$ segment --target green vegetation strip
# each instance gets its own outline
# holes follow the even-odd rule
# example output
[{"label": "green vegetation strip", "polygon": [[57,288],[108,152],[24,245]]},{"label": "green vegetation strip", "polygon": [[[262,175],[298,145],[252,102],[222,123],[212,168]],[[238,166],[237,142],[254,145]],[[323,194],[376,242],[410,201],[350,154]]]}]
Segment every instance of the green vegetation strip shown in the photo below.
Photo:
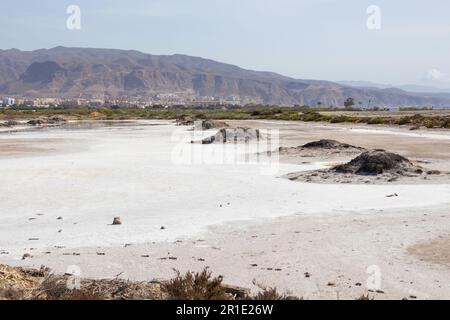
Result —
[{"label": "green vegetation strip", "polygon": [[[450,128],[450,116],[446,115],[438,116],[423,115],[419,114],[404,116],[364,116],[364,111],[354,109],[356,115],[347,115],[339,114],[339,111],[353,111],[346,110],[311,109],[307,107],[257,107],[251,108],[247,107],[223,108],[145,108],[120,108],[116,107],[106,108],[99,108],[79,107],[77,108],[13,108],[0,110],[0,120],[6,121],[8,120],[31,119],[54,116],[61,116],[68,119],[79,120],[93,119],[112,120],[153,119],[162,119],[169,120],[189,117],[200,120],[210,119],[215,120],[219,119],[230,120],[273,120],[342,123],[355,123],[401,125],[409,125],[412,129],[421,127],[434,128]],[[333,115],[330,111],[335,111],[337,115]],[[329,111],[324,115],[322,111]]]}]

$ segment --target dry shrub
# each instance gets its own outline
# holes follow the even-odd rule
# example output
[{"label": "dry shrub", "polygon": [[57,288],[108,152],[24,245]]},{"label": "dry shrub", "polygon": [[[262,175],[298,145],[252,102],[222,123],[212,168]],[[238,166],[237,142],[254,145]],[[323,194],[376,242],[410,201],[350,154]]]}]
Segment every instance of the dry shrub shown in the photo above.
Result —
[{"label": "dry shrub", "polygon": [[254,300],[265,300],[269,301],[278,300],[286,300],[286,295],[284,294],[280,294],[277,290],[276,288],[263,288],[263,290],[262,290],[251,299]]},{"label": "dry shrub", "polygon": [[372,298],[368,295],[370,294],[362,294],[361,296],[356,299],[357,300],[374,300],[373,296]]},{"label": "dry shrub", "polygon": [[69,289],[67,286],[67,279],[62,277],[58,277],[53,275],[48,275],[40,285],[34,290],[33,295],[33,299],[42,300],[102,300],[106,298],[101,295],[85,289]]},{"label": "dry shrub", "polygon": [[260,288],[260,290],[255,296],[251,297],[247,297],[247,299],[252,300],[272,301],[279,300],[303,300],[303,298],[299,298],[294,296],[290,296],[284,293],[279,293],[276,287],[267,287],[259,283],[255,280],[252,281],[254,285]]},{"label": "dry shrub", "polygon": [[11,288],[0,289],[0,300],[22,300],[26,294],[23,290],[21,290],[10,287]]},{"label": "dry shrub", "polygon": [[223,277],[219,276],[215,278],[212,278],[212,273],[205,268],[202,272],[198,273],[187,272],[183,277],[176,269],[177,276],[173,279],[162,285],[162,289],[167,295],[169,300],[229,300],[230,296],[225,291],[225,289],[222,285]]}]

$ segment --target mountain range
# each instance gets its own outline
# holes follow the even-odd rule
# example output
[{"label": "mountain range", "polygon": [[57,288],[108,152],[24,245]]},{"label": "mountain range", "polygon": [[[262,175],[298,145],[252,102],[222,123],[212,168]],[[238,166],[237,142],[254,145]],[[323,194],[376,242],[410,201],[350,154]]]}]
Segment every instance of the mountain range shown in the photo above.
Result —
[{"label": "mountain range", "polygon": [[365,107],[381,106],[450,107],[450,93],[429,93],[411,92],[391,87],[385,88],[367,87],[327,81],[295,79],[274,73],[248,70],[232,65],[201,58],[182,55],[153,55],[131,50],[56,47],[51,49],[41,49],[33,51],[23,51],[16,49],[0,50],[0,95],[7,95],[34,98],[42,97],[65,98],[134,97],[147,98],[156,94],[176,92],[190,94],[200,97],[213,97],[226,99],[234,97],[242,101],[251,101],[265,104],[288,105],[307,105],[342,106],[347,98],[352,97],[358,105]]},{"label": "mountain range", "polygon": [[450,94],[450,88],[446,88],[430,86],[426,85],[406,84],[400,85],[384,84],[365,81],[358,81],[345,80],[341,81],[337,81],[337,83],[344,85],[356,87],[373,88],[383,89],[394,88],[400,89],[404,91],[416,93],[438,93],[442,94],[443,93]]}]

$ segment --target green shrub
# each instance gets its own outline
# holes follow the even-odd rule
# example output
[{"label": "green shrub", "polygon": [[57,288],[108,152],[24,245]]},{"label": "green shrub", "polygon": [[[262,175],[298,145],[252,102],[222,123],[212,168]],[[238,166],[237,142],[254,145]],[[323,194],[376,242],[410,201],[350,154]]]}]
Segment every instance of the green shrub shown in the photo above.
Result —
[{"label": "green shrub", "polygon": [[383,124],[385,123],[385,119],[378,117],[374,118],[370,118],[367,122],[369,124]]}]

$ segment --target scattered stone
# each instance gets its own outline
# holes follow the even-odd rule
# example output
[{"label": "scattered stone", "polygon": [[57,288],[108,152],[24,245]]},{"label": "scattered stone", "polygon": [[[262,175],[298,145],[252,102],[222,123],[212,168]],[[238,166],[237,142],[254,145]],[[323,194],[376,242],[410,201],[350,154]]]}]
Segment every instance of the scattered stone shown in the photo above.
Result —
[{"label": "scattered stone", "polygon": [[27,240],[32,241],[39,241],[39,238],[30,238]]},{"label": "scattered stone", "polygon": [[113,225],[122,225],[122,222],[120,217],[115,217],[113,220],[112,226]]},{"label": "scattered stone", "polygon": [[327,286],[332,286],[333,287],[337,285],[333,282],[329,282],[328,281]]},{"label": "scattered stone", "polygon": [[22,260],[26,260],[27,259],[32,258],[32,255],[28,253],[26,253],[22,256]]},{"label": "scattered stone", "polygon": [[61,216],[56,219],[58,220],[63,220],[63,216],[62,218]]},{"label": "scattered stone", "polygon": [[392,194],[385,196],[389,198],[394,197],[398,197],[398,194],[396,193]]},{"label": "scattered stone", "polygon": [[97,252],[97,255],[100,256],[105,256],[105,253],[101,252]]},{"label": "scattered stone", "polygon": [[309,272],[305,272],[304,275],[306,278],[310,278],[311,276]]},{"label": "scattered stone", "polygon": [[161,226],[160,229],[161,230],[165,230],[167,228],[165,226]]}]

